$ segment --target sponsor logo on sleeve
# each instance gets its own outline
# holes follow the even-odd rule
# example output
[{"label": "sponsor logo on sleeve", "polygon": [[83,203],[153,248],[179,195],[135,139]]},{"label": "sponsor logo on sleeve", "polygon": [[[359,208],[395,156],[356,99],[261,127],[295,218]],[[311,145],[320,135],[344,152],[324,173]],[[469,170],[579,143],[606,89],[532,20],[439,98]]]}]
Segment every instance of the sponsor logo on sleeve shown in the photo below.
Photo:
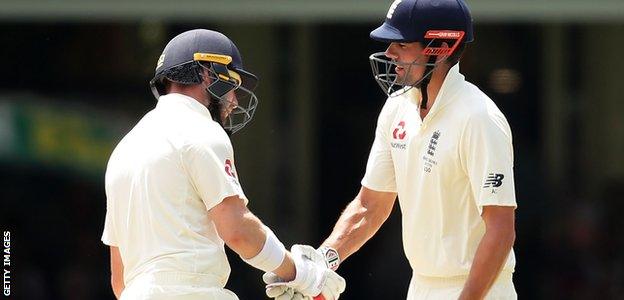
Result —
[{"label": "sponsor logo on sleeve", "polygon": [[484,185],[483,188],[493,188],[500,187],[502,184],[502,180],[504,179],[504,175],[503,174],[493,173],[489,173],[487,177]]},{"label": "sponsor logo on sleeve", "polygon": [[234,169],[232,165],[232,163],[230,159],[226,159],[225,162],[225,171],[227,175],[233,178],[236,178],[236,173],[235,175]]}]

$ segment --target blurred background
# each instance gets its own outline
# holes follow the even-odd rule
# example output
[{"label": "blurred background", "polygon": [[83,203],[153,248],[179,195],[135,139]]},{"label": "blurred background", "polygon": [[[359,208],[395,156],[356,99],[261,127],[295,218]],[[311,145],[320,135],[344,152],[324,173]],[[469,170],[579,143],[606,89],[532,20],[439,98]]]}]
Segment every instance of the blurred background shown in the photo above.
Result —
[{"label": "blurred background", "polygon": [[[105,212],[104,175],[107,159],[116,143],[156,103],[148,87],[158,57],[169,39],[187,29],[204,28],[222,31],[237,43],[247,68],[262,78],[258,87],[259,107],[252,123],[232,137],[240,176],[252,209],[288,246],[293,243],[319,244],[329,233],[344,206],[356,195],[373,138],[376,117],[385,99],[371,75],[367,55],[385,49],[385,45],[370,40],[367,33],[381,23],[392,0],[231,0],[225,1],[165,0],[0,0],[0,56],[3,68],[0,74],[0,231],[11,230],[12,272],[12,299],[114,299],[109,283],[109,249],[100,242]],[[624,68],[624,0],[468,0],[475,22],[475,42],[469,46],[461,63],[461,73],[487,93],[507,116],[514,135],[517,202],[517,225],[515,286],[521,299],[622,299],[624,292],[624,235],[624,107],[621,72]],[[400,212],[396,206],[391,217],[371,241],[342,265],[340,271],[349,284],[341,299],[405,299],[411,273],[401,246]],[[243,299],[264,299],[261,272],[250,268],[229,251],[233,271],[227,286]]]}]

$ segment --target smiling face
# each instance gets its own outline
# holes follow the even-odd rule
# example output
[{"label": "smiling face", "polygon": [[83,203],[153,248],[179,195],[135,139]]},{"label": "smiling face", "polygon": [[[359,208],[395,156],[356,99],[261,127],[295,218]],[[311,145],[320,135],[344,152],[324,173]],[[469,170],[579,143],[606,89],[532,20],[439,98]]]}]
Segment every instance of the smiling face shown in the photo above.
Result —
[{"label": "smiling face", "polygon": [[420,80],[423,75],[428,57],[422,54],[423,47],[420,42],[404,43],[392,42],[385,52],[385,56],[396,63],[394,71],[397,75],[397,82],[403,85],[412,85]]}]

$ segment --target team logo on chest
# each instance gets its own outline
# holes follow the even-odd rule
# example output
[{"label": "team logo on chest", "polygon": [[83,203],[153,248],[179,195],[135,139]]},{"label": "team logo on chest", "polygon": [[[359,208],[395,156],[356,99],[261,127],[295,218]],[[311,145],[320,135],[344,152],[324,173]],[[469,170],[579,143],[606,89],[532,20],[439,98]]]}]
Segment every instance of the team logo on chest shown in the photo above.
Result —
[{"label": "team logo on chest", "polygon": [[440,138],[441,134],[439,130],[435,130],[437,131],[434,131],[430,139],[427,147],[427,151],[425,155],[423,155],[423,160],[424,164],[423,171],[430,173],[433,167],[437,165],[437,162],[434,157],[435,156],[435,152],[437,147],[439,138]]},{"label": "team logo on chest", "polygon": [[407,132],[405,128],[406,125],[404,121],[400,121],[393,130],[392,134],[393,140],[393,142],[391,142],[391,146],[396,149],[403,150],[407,149],[406,148],[406,144],[404,140],[407,134]]},{"label": "team logo on chest", "polygon": [[434,156],[437,144],[438,144],[438,140],[440,136],[440,133],[437,129],[433,134],[430,140],[428,147],[427,154],[431,156]]}]

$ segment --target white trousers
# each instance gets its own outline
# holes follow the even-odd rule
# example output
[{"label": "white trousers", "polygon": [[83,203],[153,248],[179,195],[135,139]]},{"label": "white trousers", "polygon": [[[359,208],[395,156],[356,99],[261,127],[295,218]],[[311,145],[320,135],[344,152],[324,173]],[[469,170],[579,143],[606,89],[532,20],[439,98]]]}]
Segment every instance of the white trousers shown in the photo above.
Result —
[{"label": "white trousers", "polygon": [[[454,300],[458,299],[460,295],[467,276],[447,277],[449,278],[439,277],[428,277],[414,274],[411,280],[408,293],[407,300]],[[496,280],[486,296],[485,300],[516,300],[517,296],[512,279],[513,275],[509,272],[503,271]]]},{"label": "white trousers", "polygon": [[162,273],[143,274],[139,275],[128,284],[125,288],[119,300],[238,300],[238,297],[232,292],[222,287],[217,277],[209,274],[205,274],[174,272],[160,272]]}]

